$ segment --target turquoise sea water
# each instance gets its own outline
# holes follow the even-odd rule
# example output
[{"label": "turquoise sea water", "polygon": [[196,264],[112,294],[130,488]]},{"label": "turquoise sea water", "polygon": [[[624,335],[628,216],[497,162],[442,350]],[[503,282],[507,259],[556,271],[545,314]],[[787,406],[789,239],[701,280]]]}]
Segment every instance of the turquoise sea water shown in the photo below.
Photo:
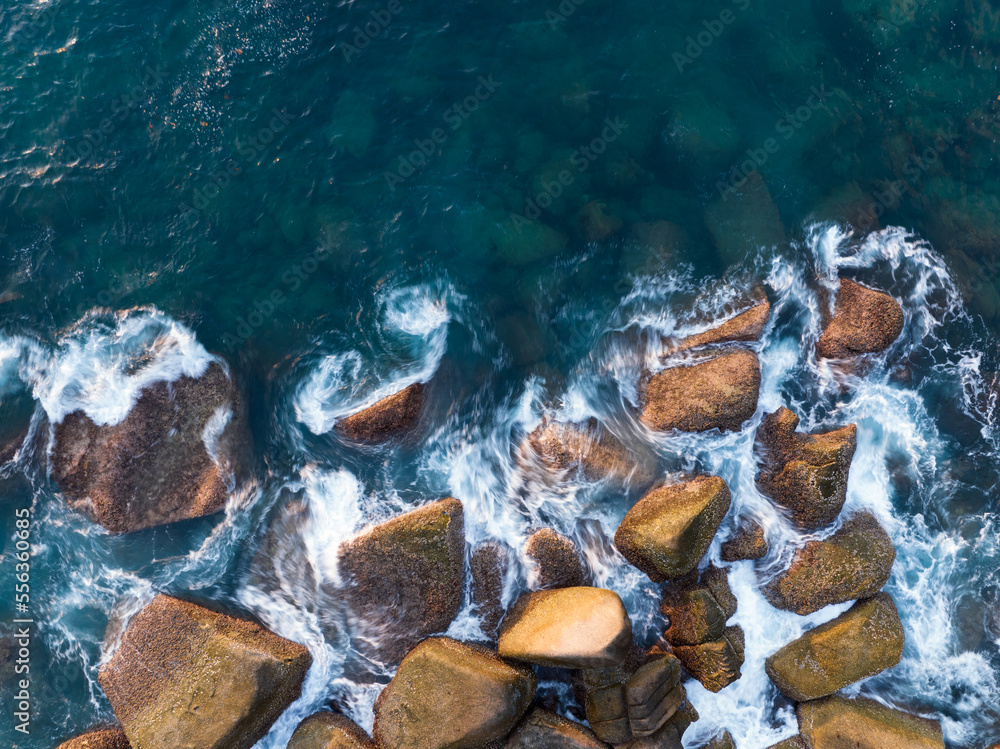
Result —
[{"label": "turquoise sea water", "polygon": [[[1000,598],[995,500],[1000,452],[995,411],[1000,272],[1000,5],[980,0],[846,0],[795,4],[749,0],[654,4],[636,0],[441,4],[272,2],[7,2],[0,11],[0,449],[33,422],[32,439],[0,472],[0,616],[12,621],[15,510],[33,510],[34,700],[33,732],[13,745],[43,749],[112,716],[95,680],[107,620],[154,589],[189,594],[255,614],[281,634],[309,643],[317,660],[303,696],[262,743],[281,748],[298,719],[332,700],[369,728],[373,687],[353,683],[342,667],[345,643],[325,641],[302,599],[281,605],[253,585],[253,556],[272,513],[296,490],[325,511],[311,538],[327,546],[371,520],[449,493],[465,502],[470,542],[499,537],[517,548],[531,524],[548,523],[590,542],[601,583],[621,591],[643,637],[656,633],[655,589],[593,540],[598,527],[612,534],[628,502],[591,485],[523,500],[511,465],[510,442],[546,410],[570,418],[596,414],[620,434],[634,434],[634,386],[649,334],[695,327],[688,310],[721,311],[736,294],[764,281],[774,304],[773,327],[761,346],[764,380],[760,413],[794,403],[808,429],[858,422],[860,432],[848,508],[873,508],[892,533],[899,555],[890,588],[907,624],[907,650],[901,665],[858,689],[943,720],[949,746],[978,749],[1000,739]],[[68,510],[46,473],[44,420],[103,372],[128,369],[159,338],[222,354],[248,392],[258,478],[221,516],[114,538]],[[749,648],[744,679],[719,695],[690,689],[702,717],[686,737],[690,746],[726,726],[742,749],[761,749],[794,732],[790,709],[768,686],[761,660],[806,625],[767,607],[746,562],[732,571]],[[839,271],[892,292],[908,315],[903,337],[868,376],[841,383],[807,353],[819,329],[819,291]],[[357,452],[329,436],[335,419],[377,394],[414,380],[432,380],[427,441],[393,452]],[[736,488],[732,515],[772,516],[753,486],[750,430],[740,435],[637,440],[660,456],[662,469],[714,470]],[[3,732],[11,720],[9,662],[1,672]],[[99,388],[85,396],[114,403],[116,390]],[[476,629],[464,614],[453,635]]]}]

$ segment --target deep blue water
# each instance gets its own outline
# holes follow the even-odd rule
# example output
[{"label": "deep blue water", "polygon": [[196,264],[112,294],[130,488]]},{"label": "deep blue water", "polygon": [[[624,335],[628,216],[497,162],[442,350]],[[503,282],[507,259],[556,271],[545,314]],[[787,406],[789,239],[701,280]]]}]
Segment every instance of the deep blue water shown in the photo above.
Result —
[{"label": "deep blue water", "polygon": [[[0,10],[0,446],[33,423],[32,439],[0,473],[0,618],[12,621],[15,511],[33,508],[34,702],[32,734],[13,745],[42,749],[113,716],[95,681],[107,620],[154,589],[188,594],[255,614],[281,634],[308,643],[317,659],[304,694],[262,744],[281,748],[298,719],[332,700],[369,729],[375,688],[355,684],[343,673],[344,643],[326,640],[302,599],[280,605],[253,585],[253,558],[271,515],[298,490],[326,520],[306,533],[320,552],[367,522],[450,493],[465,502],[469,542],[498,537],[518,548],[532,524],[549,523],[584,540],[597,526],[612,535],[627,501],[590,485],[520,503],[510,441],[547,411],[569,419],[595,414],[660,457],[661,470],[714,470],[735,488],[727,529],[741,513],[772,519],[778,535],[789,534],[753,487],[752,434],[657,440],[637,430],[630,408],[649,333],[685,331],[691,309],[713,312],[758,282],[766,282],[775,310],[761,350],[764,378],[759,414],[793,403],[808,429],[859,423],[859,445],[847,507],[875,510],[897,542],[898,560],[890,586],[908,629],[904,662],[857,689],[943,720],[949,746],[978,749],[1000,739],[1000,625],[995,504],[998,459],[996,391],[1000,210],[1000,6],[983,0],[845,0],[794,4],[749,0],[653,4],[636,0],[443,4],[271,2],[6,2]],[[224,356],[248,393],[257,478],[220,516],[114,538],[68,509],[47,474],[43,414],[59,414],[77,385],[90,401],[115,404],[119,389],[91,387],[97,374],[122,371],[158,337]],[[727,726],[742,749],[761,749],[794,732],[790,708],[768,691],[762,658],[834,610],[803,619],[771,610],[757,592],[751,565],[732,570],[749,648],[743,679],[719,695],[689,690],[703,717],[687,735],[689,746]],[[819,328],[817,291],[839,271],[890,291],[908,314],[903,337],[867,377],[841,384],[808,354]],[[335,419],[376,395],[415,380],[432,380],[426,441],[390,452],[354,451],[329,435]],[[655,589],[620,559],[594,553],[600,582],[621,592],[644,637],[656,632]],[[478,626],[466,612],[451,634],[466,636]]]}]

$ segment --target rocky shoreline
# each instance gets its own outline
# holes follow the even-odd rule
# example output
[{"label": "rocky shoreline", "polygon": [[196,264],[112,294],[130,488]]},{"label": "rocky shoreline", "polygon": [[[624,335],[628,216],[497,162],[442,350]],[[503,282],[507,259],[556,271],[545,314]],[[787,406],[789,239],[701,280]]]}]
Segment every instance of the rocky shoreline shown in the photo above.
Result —
[{"label": "rocky shoreline", "polygon": [[[289,749],[597,749],[679,749],[687,727],[699,719],[684,690],[690,679],[717,693],[739,679],[747,653],[742,627],[730,623],[740,605],[729,584],[730,565],[753,560],[763,595],[774,607],[805,616],[832,604],[855,604],[772,653],[762,654],[775,693],[795,703],[800,733],[772,749],[889,749],[945,747],[939,723],[863,697],[844,697],[839,690],[899,664],[905,639],[895,602],[884,590],[896,554],[886,529],[867,511],[843,516],[858,427],[847,423],[829,432],[805,434],[794,411],[784,408],[764,416],[756,432],[757,488],[794,526],[822,537],[795,549],[772,549],[765,526],[745,517],[721,544],[721,567],[705,559],[729,512],[735,488],[716,475],[672,475],[666,482],[595,421],[570,425],[547,420],[511,449],[521,472],[554,487],[577,471],[589,480],[641,487],[642,495],[621,520],[613,539],[616,552],[660,587],[665,630],[653,645],[636,643],[632,622],[617,592],[592,586],[595,579],[575,542],[552,528],[537,528],[519,550],[491,540],[468,549],[463,502],[447,496],[362,530],[336,548],[339,584],[328,593],[344,607],[351,647],[362,656],[397,668],[375,703],[372,736],[344,716],[326,709],[304,719],[291,736]],[[60,744],[60,749],[250,749],[299,696],[313,657],[305,647],[278,636],[255,621],[161,593],[119,629],[110,627],[99,681],[121,726],[99,728]],[[147,388],[122,424],[102,427],[78,411],[53,428],[52,473],[67,501],[115,534],[217,513],[248,464],[242,396],[224,367],[214,363],[201,378]],[[642,375],[636,421],[652,433],[742,431],[758,411],[762,372],[754,346],[767,329],[771,307],[760,291],[747,308],[701,334],[664,342],[660,366]],[[890,348],[903,329],[903,310],[890,295],[844,278],[814,354],[847,372],[863,373],[866,359]],[[364,446],[413,439],[419,430],[425,387],[417,383],[339,422],[338,437]],[[539,668],[565,683],[575,698],[572,720],[536,700]],[[468,596],[478,609],[484,637],[464,643],[444,636]],[[508,571],[524,558],[528,586],[505,608]],[[275,521],[271,533],[289,533],[307,510],[292,502]],[[727,733],[704,745],[716,749],[739,746]],[[784,560],[778,571],[764,560]]]}]

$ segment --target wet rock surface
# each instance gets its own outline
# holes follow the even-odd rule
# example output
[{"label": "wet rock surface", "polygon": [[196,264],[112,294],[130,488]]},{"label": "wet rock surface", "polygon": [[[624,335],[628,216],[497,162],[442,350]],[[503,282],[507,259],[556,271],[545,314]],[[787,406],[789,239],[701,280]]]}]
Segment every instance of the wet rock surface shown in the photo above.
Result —
[{"label": "wet rock surface", "polygon": [[594,418],[582,423],[564,423],[546,419],[533,431],[525,437],[518,449],[518,462],[523,470],[529,471],[540,469],[558,479],[579,470],[587,481],[595,481],[607,478],[617,482],[633,480],[640,484],[649,480],[649,468],[637,461],[629,451]]},{"label": "wet rock surface", "polygon": [[93,730],[68,740],[60,744],[56,749],[130,749],[130,745],[124,731],[120,728],[104,728]]},{"label": "wet rock surface", "polygon": [[423,405],[425,385],[421,383],[414,383],[401,391],[385,398],[371,406],[338,422],[336,426],[337,431],[351,440],[363,443],[374,444],[388,442],[405,436],[413,431],[418,425]]},{"label": "wet rock surface", "polygon": [[888,348],[901,333],[904,321],[902,310],[898,302],[886,293],[868,288],[848,279],[841,279],[833,316],[816,345],[817,356],[821,358],[840,359],[864,354],[881,352]]},{"label": "wet rock surface", "polygon": [[525,554],[534,565],[529,581],[529,587],[536,589],[546,589],[587,586],[589,576],[582,556],[574,542],[551,528],[544,528],[532,534],[525,545]]},{"label": "wet rock surface", "polygon": [[749,309],[733,317],[725,322],[702,333],[689,336],[674,344],[667,343],[667,353],[671,354],[703,346],[726,343],[749,342],[758,341],[770,318],[770,304],[765,298]]},{"label": "wet rock surface", "polygon": [[352,721],[344,716],[327,711],[322,711],[305,718],[296,728],[288,744],[286,749],[375,749],[375,745],[365,732]]},{"label": "wet rock surface", "polygon": [[800,731],[804,739],[803,745],[813,749],[840,749],[845,746],[860,749],[944,749],[941,726],[937,721],[925,719],[884,705],[866,698],[846,699],[838,695],[797,705],[797,714]]},{"label": "wet rock surface", "polygon": [[506,749],[606,749],[607,745],[599,739],[588,727],[549,711],[535,707],[525,718],[510,737],[506,745]]},{"label": "wet rock surface", "polygon": [[510,552],[506,546],[496,541],[490,541],[479,545],[473,552],[470,559],[472,582],[472,599],[480,614],[484,633],[495,641],[505,612],[503,601],[504,583],[509,565]]},{"label": "wet rock surface", "polygon": [[725,562],[760,559],[767,555],[768,547],[763,528],[754,521],[745,521],[738,528],[731,538],[721,544],[721,559]]}]

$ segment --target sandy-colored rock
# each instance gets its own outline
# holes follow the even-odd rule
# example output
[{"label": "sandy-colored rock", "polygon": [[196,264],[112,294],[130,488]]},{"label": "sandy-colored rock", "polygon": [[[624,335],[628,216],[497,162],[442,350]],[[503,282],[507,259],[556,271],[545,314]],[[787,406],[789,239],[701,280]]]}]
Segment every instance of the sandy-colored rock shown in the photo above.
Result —
[{"label": "sandy-colored rock", "polygon": [[351,613],[353,626],[358,636],[357,645],[370,655],[391,662],[398,662],[409,649],[426,636],[446,630],[460,609],[464,574],[465,546],[463,506],[458,500],[450,498],[434,502],[375,526],[341,545],[339,552],[338,571],[345,583],[344,596]]},{"label": "sandy-colored rock", "polygon": [[589,576],[582,557],[574,542],[551,528],[544,528],[532,534],[528,539],[525,546],[525,553],[534,565],[529,581],[529,586],[534,589],[546,589],[587,586]]},{"label": "sandy-colored rock", "polygon": [[761,586],[762,593],[774,607],[805,615],[831,604],[871,597],[881,590],[890,577],[895,555],[895,550],[890,537],[869,512],[863,511],[849,518],[837,532],[825,540],[809,542],[796,552],[788,569]]},{"label": "sandy-colored rock", "polygon": [[797,710],[800,731],[809,749],[943,749],[944,743],[940,723],[891,708],[866,698],[846,699],[838,695],[798,705]]},{"label": "sandy-colored rock", "polygon": [[663,637],[673,645],[693,645],[721,638],[724,630],[727,617],[719,603],[706,586],[694,586],[681,589],[666,588],[659,610],[668,618],[668,625]]},{"label": "sandy-colored rock", "polygon": [[110,661],[99,671],[99,681],[133,749],[156,749],[167,746],[194,749],[247,749],[257,742],[291,702],[298,698],[305,675],[312,660],[306,648],[274,634],[255,623],[222,614],[178,599],[159,595],[131,619]]},{"label": "sandy-colored rock", "polygon": [[717,477],[696,477],[687,481],[658,487],[639,500],[627,514],[615,535],[615,546],[629,562],[647,574],[656,582],[682,577],[694,569],[709,547],[719,526],[729,509],[732,495],[724,481]]},{"label": "sandy-colored rock", "polygon": [[342,435],[354,441],[371,444],[384,443],[404,436],[413,431],[418,424],[422,409],[425,386],[421,383],[414,383],[402,390],[379,401],[373,405],[338,422],[336,428]]},{"label": "sandy-colored rock", "polygon": [[506,749],[606,749],[607,745],[603,742],[587,727],[574,721],[562,717],[555,713],[536,707],[523,719],[506,744]]},{"label": "sandy-colored rock", "polygon": [[607,478],[619,482],[625,482],[631,478],[640,481],[647,480],[648,469],[638,464],[621,443],[615,438],[594,418],[582,423],[564,423],[545,418],[541,425],[525,437],[518,449],[518,463],[523,470],[531,471],[538,468],[559,478],[579,470],[587,481],[596,481]]},{"label": "sandy-colored rock", "polygon": [[93,730],[68,740],[60,744],[56,749],[130,749],[130,745],[124,731],[120,728],[104,728]]},{"label": "sandy-colored rock", "polygon": [[758,341],[769,320],[770,312],[770,304],[765,298],[762,302],[737,315],[718,326],[704,332],[687,337],[675,344],[668,344],[666,353],[670,354],[677,353],[702,346],[725,343],[752,342]]},{"label": "sandy-colored rock", "polygon": [[741,677],[741,668],[744,662],[742,630],[736,627],[726,629],[721,639],[690,646],[676,646],[674,651],[688,673],[710,691],[718,692]]},{"label": "sandy-colored rock", "polygon": [[631,622],[619,596],[614,591],[588,587],[573,587],[523,594],[509,611],[501,626],[498,648],[499,656],[547,666],[586,669],[614,666],[623,662],[632,644]]},{"label": "sandy-colored rock", "polygon": [[756,412],[761,377],[759,361],[754,352],[734,347],[723,354],[689,364],[670,367],[651,376],[643,389],[640,420],[649,428],[660,431],[676,430],[694,432],[718,429],[725,431],[737,431]]},{"label": "sandy-colored rock", "polygon": [[472,584],[471,597],[481,616],[483,630],[494,642],[498,633],[500,624],[505,613],[503,602],[504,585],[509,563],[509,549],[495,540],[478,545],[470,557]]},{"label": "sandy-colored rock", "polygon": [[745,560],[754,560],[762,558],[768,554],[768,547],[762,527],[754,521],[749,520],[742,523],[731,538],[721,544],[721,559],[725,562],[733,562]]},{"label": "sandy-colored rock", "polygon": [[842,688],[899,664],[904,644],[904,632],[893,600],[886,593],[879,593],[872,598],[858,602],[847,611],[829,622],[810,630],[769,657],[765,664],[765,670],[778,689],[790,699],[798,701],[812,700],[832,694]]},{"label": "sandy-colored rock", "polygon": [[886,293],[868,288],[848,279],[841,279],[833,317],[824,330],[816,346],[816,353],[819,358],[846,358],[862,354],[881,352],[888,348],[901,333],[904,321],[904,315],[898,302]]},{"label": "sandy-colored rock", "polygon": [[373,735],[375,744],[382,749],[478,749],[507,736],[530,707],[536,688],[536,679],[531,669],[507,663],[491,651],[445,638],[430,638],[422,642],[403,659],[395,676],[376,701]]},{"label": "sandy-colored rock", "polygon": [[666,655],[644,665],[635,671],[625,684],[625,699],[632,735],[636,737],[645,737],[654,735],[673,717],[686,699],[686,693],[680,685],[680,664],[677,658],[671,655]]},{"label": "sandy-colored rock", "polygon": [[[52,475],[71,507],[82,512],[114,533],[124,533],[212,514],[223,509],[234,481],[240,481],[246,470],[249,434],[240,392],[219,363],[213,362],[199,378],[183,376],[170,383],[156,382],[143,389],[126,417],[116,425],[98,425],[82,411],[73,411],[54,427],[54,441],[51,457]],[[203,435],[213,433],[215,425],[220,429],[211,456]]]},{"label": "sandy-colored rock", "polygon": [[375,749],[375,745],[365,732],[352,721],[344,716],[328,711],[321,711],[306,718],[297,726],[288,744],[286,749]]}]

